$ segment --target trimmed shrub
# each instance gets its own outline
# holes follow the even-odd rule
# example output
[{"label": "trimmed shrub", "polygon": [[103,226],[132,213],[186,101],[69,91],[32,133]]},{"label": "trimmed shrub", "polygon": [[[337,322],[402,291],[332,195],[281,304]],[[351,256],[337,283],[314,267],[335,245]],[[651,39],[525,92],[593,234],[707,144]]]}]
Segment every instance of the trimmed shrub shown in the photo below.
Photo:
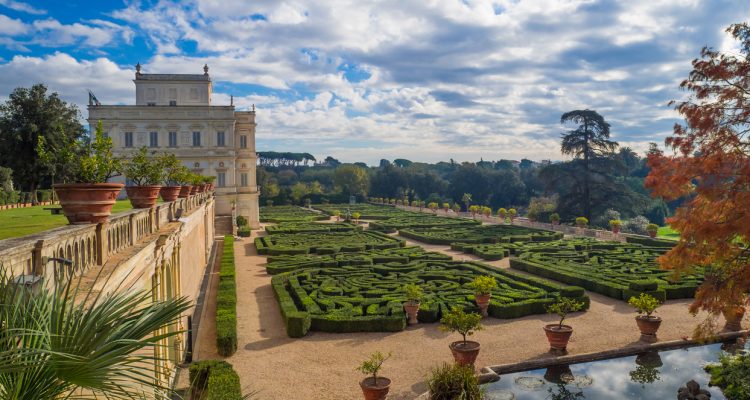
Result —
[{"label": "trimmed shrub", "polygon": [[236,225],[239,227],[247,226],[248,224],[248,219],[243,216],[237,216],[236,219]]},{"label": "trimmed shrub", "polygon": [[250,227],[245,225],[246,226],[242,226],[238,227],[237,231],[237,235],[241,237],[250,237],[251,235],[251,229]]},{"label": "trimmed shrub", "polygon": [[237,300],[235,272],[235,263],[233,246],[234,238],[230,235],[224,236],[223,250],[220,263],[219,282],[217,296],[216,325],[217,336],[216,339],[217,350],[219,354],[226,357],[234,353],[237,348],[237,327],[236,304]]},{"label": "trimmed shrub", "polygon": [[217,360],[205,360],[192,363],[189,368],[190,386],[192,395],[203,400],[241,400],[243,397],[239,376],[230,364],[225,361]]}]

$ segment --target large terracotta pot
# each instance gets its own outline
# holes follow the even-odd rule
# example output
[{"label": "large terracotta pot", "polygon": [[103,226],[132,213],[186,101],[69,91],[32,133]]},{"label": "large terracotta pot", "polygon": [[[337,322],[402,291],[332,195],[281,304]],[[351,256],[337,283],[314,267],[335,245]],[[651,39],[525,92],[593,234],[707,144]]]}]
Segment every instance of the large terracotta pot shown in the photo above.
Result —
[{"label": "large terracotta pot", "polygon": [[480,307],[481,314],[484,318],[488,316],[488,307],[490,302],[491,294],[476,294],[475,297],[476,304]]},{"label": "large terracotta pot", "polygon": [[94,184],[56,184],[52,186],[58,198],[63,212],[67,218],[70,224],[77,224],[100,223],[105,222],[108,218],[119,194],[124,185],[117,183],[98,183]]},{"label": "large terracotta pot", "polygon": [[656,238],[657,232],[658,231],[649,231],[648,234],[648,236],[652,238]]},{"label": "large terracotta pot", "polygon": [[161,187],[158,185],[150,185],[148,186],[127,186],[125,190],[133,208],[141,209],[154,207],[158,199]]},{"label": "large terracotta pot", "polygon": [[179,194],[178,198],[186,198],[189,196],[192,189],[192,186],[190,185],[182,185]]},{"label": "large terracotta pot", "polygon": [[544,326],[544,330],[551,348],[553,350],[559,350],[563,351],[566,350],[567,345],[573,332],[573,327],[563,324],[561,328],[559,324],[549,324]]},{"label": "large terracotta pot", "polygon": [[159,193],[163,201],[168,202],[175,201],[179,195],[181,190],[181,186],[162,186]]},{"label": "large terracotta pot", "polygon": [[190,185],[190,190],[189,194],[192,195],[196,194],[198,191],[198,185],[192,185],[191,187]]},{"label": "large terracotta pot", "polygon": [[737,331],[741,330],[741,322],[744,316],[745,312],[744,307],[735,307],[731,308],[728,308],[722,311],[724,317],[726,322],[725,326],[725,330],[732,331]]},{"label": "large terracotta pot", "polygon": [[662,318],[654,316],[648,317],[644,315],[640,315],[635,318],[639,329],[642,335],[648,335],[655,336],[661,324]]},{"label": "large terracotta pot", "polygon": [[619,233],[621,229],[621,227],[619,226],[613,226],[611,229],[614,234],[619,234]]},{"label": "large terracotta pot", "polygon": [[480,343],[473,341],[457,341],[451,343],[449,347],[457,364],[464,366],[470,366],[474,364],[480,350]]},{"label": "large terracotta pot", "polygon": [[206,184],[200,184],[202,185],[197,185],[197,193],[201,193],[205,192],[206,188]]},{"label": "large terracotta pot", "polygon": [[413,302],[409,301],[409,302],[404,303],[404,309],[408,319],[408,324],[413,325],[418,323],[418,314],[420,306],[420,302]]},{"label": "large terracotta pot", "polygon": [[372,377],[369,377],[360,382],[360,386],[363,392],[365,400],[385,400],[390,388],[391,380],[387,378],[382,377],[378,377],[376,383]]}]

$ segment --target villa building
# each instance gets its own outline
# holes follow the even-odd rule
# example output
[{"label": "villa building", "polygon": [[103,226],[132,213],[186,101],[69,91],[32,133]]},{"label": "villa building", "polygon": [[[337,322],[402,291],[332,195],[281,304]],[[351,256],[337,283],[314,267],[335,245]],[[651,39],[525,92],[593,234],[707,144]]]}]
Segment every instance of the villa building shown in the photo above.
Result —
[{"label": "villa building", "polygon": [[212,85],[207,66],[203,67],[204,74],[145,74],[138,63],[135,74],[135,105],[102,105],[92,97],[88,107],[88,122],[92,131],[102,122],[104,132],[112,138],[114,147],[113,152],[116,157],[126,156],[144,146],[154,151],[174,153],[183,163],[195,173],[216,177],[216,215],[240,215],[246,217],[253,228],[259,227],[259,189],[256,184],[255,111],[236,111],[234,105],[212,105]]}]

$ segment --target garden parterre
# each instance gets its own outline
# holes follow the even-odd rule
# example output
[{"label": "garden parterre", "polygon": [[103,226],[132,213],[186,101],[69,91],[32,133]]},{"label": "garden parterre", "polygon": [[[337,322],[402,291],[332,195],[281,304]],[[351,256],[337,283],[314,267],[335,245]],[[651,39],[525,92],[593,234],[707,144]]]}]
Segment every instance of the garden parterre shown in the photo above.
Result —
[{"label": "garden parterre", "polygon": [[343,222],[335,223],[326,223],[303,221],[290,221],[288,222],[284,222],[274,225],[268,225],[265,229],[268,234],[272,235],[282,233],[303,233],[326,232],[343,232],[357,230],[361,230],[363,227],[352,224]]},{"label": "garden parterre", "polygon": [[394,217],[407,216],[415,213],[402,210],[393,206],[365,204],[327,204],[323,205],[314,205],[313,207],[333,217],[338,212],[343,216],[348,211],[351,213],[360,213],[360,219],[373,220],[381,220]]},{"label": "garden parterre", "polygon": [[581,286],[594,292],[618,299],[626,300],[643,292],[650,294],[661,300],[693,297],[697,288],[703,280],[703,268],[696,268],[694,273],[676,278],[672,271],[661,269],[655,259],[670,249],[663,247],[651,247],[633,243],[581,241],[577,239],[549,243],[548,247],[540,249],[517,250],[519,256],[510,259],[510,267],[569,284]]},{"label": "garden parterre", "polygon": [[378,232],[356,230],[345,232],[284,233],[266,236],[262,236],[255,239],[255,246],[260,255],[284,255],[317,253],[315,254],[332,254],[340,252],[359,252],[372,249],[382,249],[406,246],[404,241]]},{"label": "garden parterre", "polygon": [[467,226],[436,226],[425,228],[417,228],[413,227],[399,230],[399,235],[416,240],[431,244],[441,244],[448,245],[455,242],[480,244],[478,243],[501,243],[524,242],[532,241],[537,242],[557,240],[563,237],[563,233],[511,225],[471,225]]},{"label": "garden parterre", "polygon": [[[496,318],[517,318],[525,315],[544,313],[545,307],[561,296],[572,297],[589,303],[582,288],[564,286],[544,279],[526,276],[478,263],[441,260],[445,256],[404,247],[418,258],[413,259],[408,255],[388,254],[390,249],[381,251],[380,255],[386,259],[377,259],[377,254],[348,253],[345,257],[288,256],[270,259],[269,269],[282,265],[290,271],[274,275],[272,283],[275,294],[280,304],[288,335],[292,337],[302,337],[310,330],[333,332],[382,331],[401,331],[405,326],[403,303],[407,300],[402,287],[408,283],[418,283],[426,293],[420,305],[419,318],[420,322],[436,322],[452,307],[457,306],[473,312],[479,311],[474,302],[474,292],[470,285],[473,279],[480,276],[492,276],[498,281],[498,287],[492,291],[489,315]],[[388,258],[400,258],[399,261],[387,261]]]},{"label": "garden parterre", "polygon": [[261,222],[279,223],[293,221],[310,221],[325,220],[330,219],[326,215],[296,206],[266,206],[260,208],[259,216]]}]

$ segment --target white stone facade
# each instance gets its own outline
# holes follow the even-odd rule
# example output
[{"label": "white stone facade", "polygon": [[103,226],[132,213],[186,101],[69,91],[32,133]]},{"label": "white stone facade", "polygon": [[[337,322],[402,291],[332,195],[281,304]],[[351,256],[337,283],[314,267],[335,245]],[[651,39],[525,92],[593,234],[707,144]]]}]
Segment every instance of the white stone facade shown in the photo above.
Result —
[{"label": "white stone facade", "polygon": [[211,105],[212,83],[206,66],[203,74],[142,74],[138,65],[135,74],[136,105],[104,105],[90,104],[88,121],[92,132],[96,129],[98,122],[102,122],[104,131],[113,140],[115,156],[124,156],[145,146],[154,151],[174,153],[186,166],[196,173],[216,177],[216,214],[221,215],[241,215],[246,217],[253,228],[259,227],[258,204],[259,189],[256,184],[255,111],[235,111],[234,105]]}]

